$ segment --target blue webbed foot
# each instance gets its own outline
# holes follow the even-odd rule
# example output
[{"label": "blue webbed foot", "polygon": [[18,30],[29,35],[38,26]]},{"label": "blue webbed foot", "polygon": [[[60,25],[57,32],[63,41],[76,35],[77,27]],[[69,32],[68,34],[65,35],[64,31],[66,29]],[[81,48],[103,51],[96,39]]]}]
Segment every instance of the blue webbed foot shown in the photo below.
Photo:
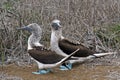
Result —
[{"label": "blue webbed foot", "polygon": [[72,64],[70,63],[63,65],[60,66],[60,70],[68,70],[72,69]]},{"label": "blue webbed foot", "polygon": [[52,71],[50,70],[52,69],[42,69],[36,72],[31,72],[34,74],[46,74]]}]

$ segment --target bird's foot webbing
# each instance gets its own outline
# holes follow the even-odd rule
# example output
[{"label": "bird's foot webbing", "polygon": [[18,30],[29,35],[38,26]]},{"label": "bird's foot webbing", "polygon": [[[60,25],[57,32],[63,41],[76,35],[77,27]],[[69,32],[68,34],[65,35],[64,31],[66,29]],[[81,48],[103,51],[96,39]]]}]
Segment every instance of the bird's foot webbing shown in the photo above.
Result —
[{"label": "bird's foot webbing", "polygon": [[46,74],[52,71],[50,70],[52,69],[40,69],[42,70],[38,70],[37,72],[31,72],[34,74]]}]

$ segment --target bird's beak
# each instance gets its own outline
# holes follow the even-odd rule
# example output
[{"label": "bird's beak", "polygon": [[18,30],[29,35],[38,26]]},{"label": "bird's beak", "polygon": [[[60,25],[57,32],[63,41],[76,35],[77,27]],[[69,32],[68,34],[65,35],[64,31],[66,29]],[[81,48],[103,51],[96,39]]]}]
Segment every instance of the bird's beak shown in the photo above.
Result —
[{"label": "bird's beak", "polygon": [[27,26],[24,27],[18,28],[16,29],[19,30],[26,30],[31,32],[33,30]]},{"label": "bird's beak", "polygon": [[61,28],[63,27],[59,24],[57,25]]}]

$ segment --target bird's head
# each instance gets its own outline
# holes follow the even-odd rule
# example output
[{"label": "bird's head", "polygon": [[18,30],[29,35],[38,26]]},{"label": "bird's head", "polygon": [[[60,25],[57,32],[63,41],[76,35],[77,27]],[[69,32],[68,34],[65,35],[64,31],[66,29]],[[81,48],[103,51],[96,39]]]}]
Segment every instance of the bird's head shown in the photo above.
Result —
[{"label": "bird's head", "polygon": [[17,29],[22,30],[26,30],[32,33],[42,32],[42,30],[40,26],[36,23],[31,23],[33,24],[30,24],[26,26],[19,28]]},{"label": "bird's head", "polygon": [[53,20],[51,25],[53,30],[60,30],[58,29],[62,28],[60,20],[54,19],[56,20]]},{"label": "bird's head", "polygon": [[33,46],[42,46],[39,42],[41,38],[42,32],[42,30],[40,26],[36,23],[31,23],[33,24],[30,24],[26,26],[20,28],[17,30],[26,30],[32,33],[28,39],[28,49],[32,49]]}]

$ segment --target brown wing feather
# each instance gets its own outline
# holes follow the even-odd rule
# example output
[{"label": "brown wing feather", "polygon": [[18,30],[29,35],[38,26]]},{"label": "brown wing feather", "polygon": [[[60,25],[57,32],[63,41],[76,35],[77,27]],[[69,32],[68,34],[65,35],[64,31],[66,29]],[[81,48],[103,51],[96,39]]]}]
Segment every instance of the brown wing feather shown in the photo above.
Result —
[{"label": "brown wing feather", "polygon": [[78,57],[84,57],[94,54],[95,52],[86,47],[81,44],[77,44],[70,41],[66,39],[60,39],[59,42],[59,46],[62,51],[67,54],[69,54],[79,48],[80,50],[73,56]]},{"label": "brown wing feather", "polygon": [[28,50],[28,52],[30,55],[32,57],[36,60],[42,63],[47,64],[52,64],[58,62],[62,59],[64,58],[64,57],[57,54],[56,53],[46,49],[42,47],[34,47],[34,49],[30,50]]}]

